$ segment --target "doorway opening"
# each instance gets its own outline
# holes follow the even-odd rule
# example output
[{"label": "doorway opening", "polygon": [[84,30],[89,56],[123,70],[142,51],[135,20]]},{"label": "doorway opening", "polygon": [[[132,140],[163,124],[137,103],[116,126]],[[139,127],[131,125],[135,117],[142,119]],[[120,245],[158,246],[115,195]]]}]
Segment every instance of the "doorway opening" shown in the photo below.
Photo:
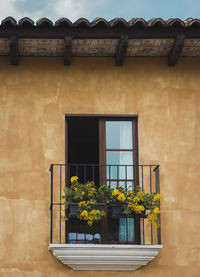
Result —
[{"label": "doorway opening", "polygon": [[70,175],[73,176],[75,175],[79,177],[80,182],[93,181],[97,184],[99,184],[99,162],[100,164],[99,157],[99,122],[98,118],[88,117],[68,117],[67,120],[67,164],[69,165]]}]

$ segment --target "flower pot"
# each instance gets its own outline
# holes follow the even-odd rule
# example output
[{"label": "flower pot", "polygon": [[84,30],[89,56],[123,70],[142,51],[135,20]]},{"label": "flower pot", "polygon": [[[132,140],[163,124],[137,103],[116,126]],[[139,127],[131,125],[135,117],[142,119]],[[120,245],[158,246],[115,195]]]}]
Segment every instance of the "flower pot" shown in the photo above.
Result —
[{"label": "flower pot", "polygon": [[[69,206],[69,217],[77,217],[77,215],[78,215],[80,211],[80,207],[79,207],[78,203],[71,203]],[[105,207],[105,203],[97,203],[91,206],[92,209],[100,210],[98,211],[103,212]]]},{"label": "flower pot", "polygon": [[95,209],[101,211],[99,212],[103,212],[105,207],[105,203],[97,203],[93,205],[92,204],[92,209]]},{"label": "flower pot", "polygon": [[79,209],[80,209],[78,205],[78,203],[71,203],[69,206],[69,210],[70,214],[68,215],[73,216],[77,216],[79,213]]},{"label": "flower pot", "polygon": [[142,211],[140,214],[136,213],[133,213],[133,217],[138,218],[147,218],[146,211]]},{"label": "flower pot", "polygon": [[133,213],[129,216],[128,217],[125,213],[124,215],[124,209],[125,205],[113,204],[111,206],[111,217],[118,218],[126,217],[141,218],[146,218],[147,216],[145,211],[144,211],[139,214],[137,213]]},{"label": "flower pot", "polygon": [[124,209],[124,205],[112,204],[111,207],[111,217],[118,218],[122,217],[126,217],[127,216],[123,213]]}]

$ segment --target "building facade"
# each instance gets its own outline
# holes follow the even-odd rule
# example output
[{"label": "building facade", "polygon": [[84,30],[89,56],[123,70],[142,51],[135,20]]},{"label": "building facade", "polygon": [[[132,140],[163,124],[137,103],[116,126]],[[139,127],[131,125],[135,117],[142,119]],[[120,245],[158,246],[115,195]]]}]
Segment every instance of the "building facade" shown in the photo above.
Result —
[{"label": "building facade", "polygon": [[[1,165],[0,170],[0,203],[1,207],[0,226],[1,241],[0,262],[0,275],[4,277],[77,276],[81,274],[85,277],[95,274],[99,276],[147,276],[185,276],[198,277],[200,270],[200,210],[199,199],[200,133],[199,122],[200,118],[199,39],[199,20],[183,22],[178,20],[167,22],[156,20],[147,24],[142,20],[137,20],[127,23],[122,20],[117,20],[107,23],[103,20],[97,20],[91,24],[81,19],[74,25],[63,19],[57,22],[56,26],[47,20],[41,20],[35,26],[30,19],[24,19],[17,23],[11,17],[2,22],[0,29],[0,84],[0,138]],[[49,249],[50,239],[50,174],[49,169],[51,164],[64,164],[66,160],[66,115],[114,117],[129,116],[137,118],[138,130],[138,163],[142,165],[160,165],[160,190],[163,197],[161,204],[162,218],[161,223],[162,247],[157,257],[146,265],[135,271],[75,271],[58,261]]]}]

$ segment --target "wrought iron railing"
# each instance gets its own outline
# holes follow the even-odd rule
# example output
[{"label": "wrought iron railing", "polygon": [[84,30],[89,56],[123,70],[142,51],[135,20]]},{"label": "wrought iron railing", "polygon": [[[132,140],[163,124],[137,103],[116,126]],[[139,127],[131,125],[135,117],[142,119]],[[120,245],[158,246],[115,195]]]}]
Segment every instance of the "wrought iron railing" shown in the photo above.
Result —
[{"label": "wrought iron railing", "polygon": [[[50,201],[50,243],[66,243],[67,239],[67,234],[70,222],[65,220],[65,206],[61,203],[64,187],[69,186],[71,176],[78,176],[80,181],[80,182],[93,181],[99,186],[106,183],[112,187],[119,185],[123,185],[126,190],[131,185],[133,188],[139,186],[143,191],[151,193],[153,192],[160,193],[159,169],[159,165],[109,165],[87,164],[51,164],[50,171],[51,178],[50,185],[51,194]],[[139,244],[161,244],[161,227],[157,230],[153,228],[152,224],[145,218],[141,218],[139,221]],[[86,239],[81,243],[87,243]],[[161,222],[160,213],[159,215],[159,219]],[[77,242],[72,243],[78,243],[78,239]]]}]

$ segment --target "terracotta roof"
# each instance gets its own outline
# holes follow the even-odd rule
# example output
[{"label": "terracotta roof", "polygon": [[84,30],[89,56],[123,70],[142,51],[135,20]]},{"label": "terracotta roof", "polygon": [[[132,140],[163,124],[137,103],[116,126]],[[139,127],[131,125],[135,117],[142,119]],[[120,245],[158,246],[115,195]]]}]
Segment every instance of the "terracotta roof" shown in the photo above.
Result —
[{"label": "terracotta roof", "polygon": [[122,18],[115,18],[109,21],[103,18],[96,18],[90,22],[84,18],[79,18],[73,23],[68,19],[63,17],[59,19],[54,23],[47,18],[42,18],[35,22],[31,19],[27,17],[22,18],[18,22],[12,17],[8,17],[1,21],[1,27],[22,26],[36,26],[40,27],[41,26],[53,27],[65,26],[76,27],[84,25],[88,27],[92,27],[100,25],[110,28],[117,26],[130,27],[138,26],[147,27],[152,27],[156,26],[168,28],[169,27],[185,27],[183,28],[192,27],[200,27],[200,19],[189,18],[184,21],[178,18],[171,18],[167,20],[163,20],[162,18],[153,18],[147,21],[142,18],[133,18],[128,21]]}]

